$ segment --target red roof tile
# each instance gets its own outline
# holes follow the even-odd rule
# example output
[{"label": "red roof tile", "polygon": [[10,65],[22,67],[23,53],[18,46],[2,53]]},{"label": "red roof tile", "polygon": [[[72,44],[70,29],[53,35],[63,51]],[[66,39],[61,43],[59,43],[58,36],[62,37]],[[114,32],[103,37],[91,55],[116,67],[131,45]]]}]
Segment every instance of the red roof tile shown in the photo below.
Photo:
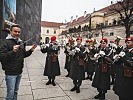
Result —
[{"label": "red roof tile", "polygon": [[84,16],[79,17],[77,20],[75,19],[71,22],[67,23],[68,27],[69,26],[77,24],[82,23],[87,20],[90,14],[87,14],[84,18]]},{"label": "red roof tile", "polygon": [[60,27],[61,25],[65,25],[63,23],[51,22],[45,21],[41,21],[41,26],[46,27]]}]

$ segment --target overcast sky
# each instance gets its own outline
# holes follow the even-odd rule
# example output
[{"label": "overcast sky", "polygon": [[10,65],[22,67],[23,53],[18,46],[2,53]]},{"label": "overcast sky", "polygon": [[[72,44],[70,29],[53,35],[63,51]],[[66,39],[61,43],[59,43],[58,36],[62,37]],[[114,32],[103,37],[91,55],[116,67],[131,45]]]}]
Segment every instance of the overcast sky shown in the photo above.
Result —
[{"label": "overcast sky", "polygon": [[92,13],[94,10],[95,7],[95,10],[98,10],[102,8],[110,5],[111,3],[111,1],[117,1],[115,0],[42,0],[42,21],[60,22],[65,22],[65,19],[68,23],[71,19],[71,17],[72,15],[75,20],[77,14],[78,16],[79,17],[84,15],[84,11],[86,11],[88,13]]}]

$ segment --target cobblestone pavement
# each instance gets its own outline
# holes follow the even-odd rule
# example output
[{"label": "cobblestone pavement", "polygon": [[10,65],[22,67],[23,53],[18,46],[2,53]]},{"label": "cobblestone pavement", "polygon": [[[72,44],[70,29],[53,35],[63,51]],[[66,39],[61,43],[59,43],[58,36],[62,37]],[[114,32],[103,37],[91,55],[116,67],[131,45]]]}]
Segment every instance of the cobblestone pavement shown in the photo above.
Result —
[{"label": "cobblestone pavement", "polygon": [[[56,78],[56,86],[49,85],[47,86],[45,85],[47,81],[47,77],[43,76],[43,72],[44,68],[46,54],[42,54],[39,49],[39,47],[38,47],[33,54],[29,57],[25,59],[24,65],[23,76],[21,81],[19,93],[18,100],[94,100],[93,97],[97,94],[97,90],[91,86],[91,84],[92,82],[88,80],[84,80],[81,87],[81,93],[79,93],[71,92],[70,90],[73,86],[72,81],[70,78],[66,78],[65,76],[67,73],[65,69],[64,70],[65,59],[65,55],[63,49],[61,49],[59,57],[60,64],[61,70],[61,75],[57,77]],[[0,100],[5,100],[6,91],[6,87],[4,77],[4,73],[1,68],[1,64],[0,67]],[[114,94],[115,93],[111,90],[109,90],[106,95],[106,100],[118,100],[118,96]]]}]

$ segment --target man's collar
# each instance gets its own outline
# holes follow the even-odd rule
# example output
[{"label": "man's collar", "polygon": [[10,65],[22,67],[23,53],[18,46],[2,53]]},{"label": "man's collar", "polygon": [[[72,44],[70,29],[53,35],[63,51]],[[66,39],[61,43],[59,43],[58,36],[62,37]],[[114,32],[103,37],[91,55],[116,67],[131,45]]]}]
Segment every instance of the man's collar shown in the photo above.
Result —
[{"label": "man's collar", "polygon": [[8,35],[6,38],[7,39],[13,39],[19,41],[17,42],[23,41],[19,38],[15,38],[11,36],[13,35],[9,34]]}]

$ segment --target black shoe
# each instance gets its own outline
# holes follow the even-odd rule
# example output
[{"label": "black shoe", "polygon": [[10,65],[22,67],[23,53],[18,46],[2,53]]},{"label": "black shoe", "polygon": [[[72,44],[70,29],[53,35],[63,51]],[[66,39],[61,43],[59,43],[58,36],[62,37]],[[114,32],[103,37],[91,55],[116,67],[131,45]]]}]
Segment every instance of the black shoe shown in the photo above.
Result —
[{"label": "black shoe", "polygon": [[51,81],[49,81],[45,84],[47,85],[51,84]]},{"label": "black shoe", "polygon": [[55,82],[53,80],[52,85],[55,86],[56,86]]},{"label": "black shoe", "polygon": [[77,90],[77,87],[75,86],[69,91],[73,91]]},{"label": "black shoe", "polygon": [[101,96],[99,98],[99,100],[105,100],[105,93],[101,94]]},{"label": "black shoe", "polygon": [[80,89],[79,86],[76,90],[76,93],[80,93]]},{"label": "black shoe", "polygon": [[101,95],[100,92],[98,95],[94,96],[95,99],[99,99]]}]

